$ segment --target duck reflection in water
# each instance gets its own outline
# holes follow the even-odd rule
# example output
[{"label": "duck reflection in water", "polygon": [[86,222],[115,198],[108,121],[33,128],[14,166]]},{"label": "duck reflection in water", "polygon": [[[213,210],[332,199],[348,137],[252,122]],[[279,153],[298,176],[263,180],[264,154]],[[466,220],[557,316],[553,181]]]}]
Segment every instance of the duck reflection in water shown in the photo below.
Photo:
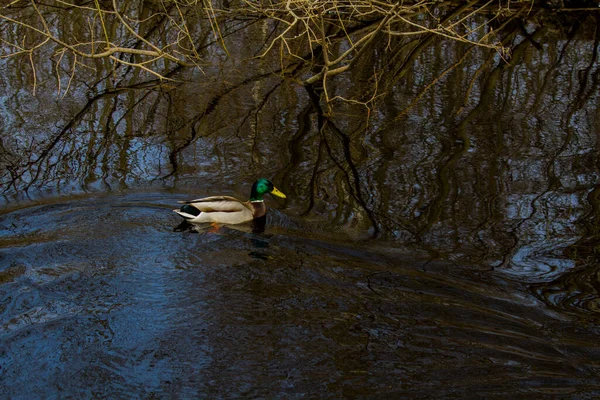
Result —
[{"label": "duck reflection in water", "polygon": [[[221,225],[215,224],[199,223],[193,223],[183,219],[178,225],[173,228],[174,232],[206,233],[217,233]],[[230,226],[228,225],[222,225],[242,232],[250,232],[254,234],[261,234],[265,232],[266,224],[266,214],[253,220],[246,224],[238,224]]]},{"label": "duck reflection in water", "polygon": [[[266,216],[262,216],[251,221],[247,224],[234,225],[228,226],[226,225],[222,227],[237,231],[251,233],[250,240],[255,250],[248,253],[253,259],[266,260],[271,258],[269,255],[265,254],[264,250],[269,248],[269,243],[266,237],[261,235],[265,232],[266,222]],[[215,224],[199,224],[188,222],[187,220],[183,220],[180,224],[173,228],[174,232],[205,233],[218,233],[221,227]]]}]

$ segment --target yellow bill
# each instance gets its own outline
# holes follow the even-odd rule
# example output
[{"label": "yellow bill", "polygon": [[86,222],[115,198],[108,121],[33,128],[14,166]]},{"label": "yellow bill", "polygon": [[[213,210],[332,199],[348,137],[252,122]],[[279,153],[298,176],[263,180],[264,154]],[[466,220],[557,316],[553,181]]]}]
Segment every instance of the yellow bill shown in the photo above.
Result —
[{"label": "yellow bill", "polygon": [[286,195],[277,189],[278,188],[273,187],[273,191],[272,189],[271,194],[281,198],[286,198]]}]

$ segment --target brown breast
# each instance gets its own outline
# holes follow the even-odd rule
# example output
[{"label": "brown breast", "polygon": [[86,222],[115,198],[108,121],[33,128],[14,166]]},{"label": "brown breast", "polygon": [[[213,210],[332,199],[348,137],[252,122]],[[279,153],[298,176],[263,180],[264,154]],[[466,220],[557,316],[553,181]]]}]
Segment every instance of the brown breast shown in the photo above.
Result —
[{"label": "brown breast", "polygon": [[263,201],[258,201],[256,202],[252,202],[250,203],[253,208],[253,214],[254,218],[258,218],[264,216],[266,213],[266,207]]}]

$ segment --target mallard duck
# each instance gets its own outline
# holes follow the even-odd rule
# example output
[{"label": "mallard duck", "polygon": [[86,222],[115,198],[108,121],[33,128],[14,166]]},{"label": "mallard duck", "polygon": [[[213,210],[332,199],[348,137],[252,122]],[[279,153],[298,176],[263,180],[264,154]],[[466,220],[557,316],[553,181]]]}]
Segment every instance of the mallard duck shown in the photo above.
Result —
[{"label": "mallard duck", "polygon": [[260,178],[253,184],[250,195],[249,201],[244,202],[229,196],[215,196],[187,201],[181,201],[178,203],[183,204],[179,210],[172,210],[190,222],[197,223],[238,224],[250,221],[263,216],[266,214],[266,207],[264,203],[263,196],[268,193],[283,198],[287,198],[284,194],[276,188],[271,181],[265,178]]}]

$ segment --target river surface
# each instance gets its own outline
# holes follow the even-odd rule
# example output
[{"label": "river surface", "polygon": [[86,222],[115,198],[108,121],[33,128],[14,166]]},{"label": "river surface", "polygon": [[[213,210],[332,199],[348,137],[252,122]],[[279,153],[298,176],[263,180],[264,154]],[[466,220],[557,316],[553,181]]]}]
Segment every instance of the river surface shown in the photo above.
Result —
[{"label": "river surface", "polygon": [[[374,41],[351,70],[328,81],[327,86],[299,84],[314,68],[295,59],[284,67],[279,56],[255,58],[277,29],[264,20],[239,28],[239,20],[221,23],[227,51],[211,40],[197,48],[205,62],[200,68],[164,67],[169,83],[130,69],[97,63],[72,75],[69,62],[39,47],[34,83],[29,61],[10,57],[0,60],[0,397],[19,399],[52,398],[529,398],[592,399],[600,397],[600,259],[600,188],[598,27],[593,13],[562,13],[503,27],[511,59],[503,59],[495,51],[429,36]],[[266,197],[268,216],[258,223],[219,227],[187,225],[172,211],[180,200],[215,195],[232,195],[245,200],[255,178],[268,176],[288,198]],[[7,32],[2,51],[21,40],[17,30]],[[66,26],[72,23],[65,11],[55,15]]]},{"label": "river surface", "polygon": [[354,243],[348,240],[326,238],[291,222],[285,214],[271,212],[264,233],[224,227],[217,231],[180,226],[179,218],[170,212],[173,200],[185,195],[172,193],[132,193],[88,196],[17,209],[2,215],[1,283],[2,338],[0,361],[4,394],[11,398],[84,397],[126,398],[271,397],[285,398],[358,397],[502,397],[506,394],[590,398],[600,395],[598,327],[587,320],[552,311],[523,284],[502,270],[435,260],[415,249],[396,245]]}]

